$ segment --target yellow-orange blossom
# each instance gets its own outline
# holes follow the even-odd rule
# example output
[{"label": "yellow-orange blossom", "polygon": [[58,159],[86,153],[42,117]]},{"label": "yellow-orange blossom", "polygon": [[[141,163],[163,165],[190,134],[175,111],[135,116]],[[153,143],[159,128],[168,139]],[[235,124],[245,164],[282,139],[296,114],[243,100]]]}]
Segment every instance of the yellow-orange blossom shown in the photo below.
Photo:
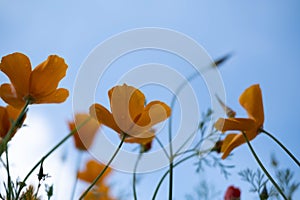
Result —
[{"label": "yellow-orange blossom", "polygon": [[[16,120],[20,113],[20,110],[13,107],[9,105],[5,107],[0,106],[0,144],[2,140],[5,137],[12,125],[12,121]],[[13,133],[14,134],[16,131],[18,127],[17,126]],[[12,135],[11,135],[12,138],[14,136]],[[25,119],[24,117],[23,121]]]},{"label": "yellow-orange blossom", "polygon": [[[215,128],[223,132],[233,130],[243,131],[246,135],[249,140],[253,139],[259,134],[264,122],[264,114],[262,96],[261,90],[258,84],[255,84],[246,89],[242,94],[239,99],[240,104],[242,105],[247,112],[249,118],[227,118],[229,119],[220,118],[215,124]],[[239,134],[231,133],[226,136],[224,140],[221,148],[221,152],[223,152],[222,159],[225,159],[230,153],[233,149],[237,147],[246,142],[244,137],[242,133]]]},{"label": "yellow-orange blossom", "polygon": [[65,76],[68,65],[64,61],[64,59],[54,55],[49,56],[47,60],[38,65],[33,71],[31,68],[31,64],[29,58],[25,55],[21,53],[14,53],[3,57],[0,64],[0,70],[4,72],[7,75],[11,82],[11,84],[6,83],[1,85],[0,90],[0,95],[3,100],[7,103],[17,108],[20,108],[24,106],[25,102],[29,100],[31,104],[52,103],[60,103],[65,101],[69,94],[68,90],[63,88],[57,89],[60,80]]},{"label": "yellow-orange blossom", "polygon": [[85,151],[89,149],[93,142],[95,136],[100,126],[96,119],[92,118],[87,114],[83,113],[77,113],[75,116],[74,121],[68,123],[70,131],[74,130],[75,128],[77,129],[76,125],[77,126],[84,122],[85,120],[89,120],[89,121],[73,134],[74,142],[75,142],[75,146],[78,150]]},{"label": "yellow-orange blossom", "polygon": [[152,128],[154,125],[165,120],[170,116],[171,112],[171,108],[163,102],[157,101],[153,101],[146,105],[145,104],[145,97],[143,93],[139,90],[131,86],[125,84],[121,86],[116,86],[109,90],[108,94],[110,101],[111,112],[106,109],[106,108],[99,104],[93,104],[90,108],[90,114],[96,118],[97,118],[100,123],[109,127],[115,131],[120,134],[126,134],[125,142],[145,144],[149,142],[153,139],[154,135],[154,131]]}]

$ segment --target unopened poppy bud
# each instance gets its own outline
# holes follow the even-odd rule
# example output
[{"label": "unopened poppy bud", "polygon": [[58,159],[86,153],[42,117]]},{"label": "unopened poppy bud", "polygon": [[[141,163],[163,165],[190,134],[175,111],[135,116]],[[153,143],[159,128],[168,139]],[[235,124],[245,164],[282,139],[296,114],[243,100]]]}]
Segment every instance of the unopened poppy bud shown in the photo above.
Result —
[{"label": "unopened poppy bud", "polygon": [[263,200],[267,200],[269,196],[268,193],[266,186],[265,184],[262,191],[260,194],[260,199]]},{"label": "unopened poppy bud", "polygon": [[211,150],[212,151],[216,151],[214,152],[220,153],[221,151],[222,146],[223,142],[223,140],[220,140],[216,142],[215,145]]},{"label": "unopened poppy bud", "polygon": [[225,192],[224,200],[240,200],[240,196],[241,194],[240,189],[233,186],[229,186],[227,189],[226,194]]}]

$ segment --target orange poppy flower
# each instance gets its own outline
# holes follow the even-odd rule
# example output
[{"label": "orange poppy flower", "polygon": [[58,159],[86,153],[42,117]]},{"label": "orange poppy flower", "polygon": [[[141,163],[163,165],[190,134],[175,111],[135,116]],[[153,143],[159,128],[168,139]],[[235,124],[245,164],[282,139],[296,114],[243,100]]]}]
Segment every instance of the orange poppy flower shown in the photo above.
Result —
[{"label": "orange poppy flower", "polygon": [[[240,104],[242,105],[247,112],[249,118],[227,118],[229,119],[220,118],[215,124],[215,128],[223,132],[233,130],[243,131],[246,135],[249,140],[252,140],[259,134],[264,122],[264,114],[262,96],[261,90],[258,84],[251,86],[245,90],[242,94],[239,99]],[[237,147],[246,142],[242,133],[238,134],[232,133],[226,136],[224,140],[222,145],[221,152],[223,152],[222,159],[225,159],[230,153],[233,149]]]},{"label": "orange poppy flower", "polygon": [[[76,148],[82,151],[87,151],[85,150],[89,149],[93,142],[93,140],[99,128],[100,127],[98,121],[93,118],[92,117],[89,121],[73,134],[73,136]],[[88,114],[81,114],[81,113],[75,115],[75,121],[71,122],[68,123],[70,131],[74,130],[76,127],[76,125],[78,125],[82,123],[90,117]]]},{"label": "orange poppy flower", "polygon": [[171,112],[171,108],[163,102],[157,101],[153,101],[145,106],[145,97],[143,93],[139,90],[131,86],[124,85],[120,86],[116,86],[109,90],[108,94],[110,101],[111,112],[106,109],[106,108],[99,104],[93,104],[90,108],[90,114],[96,118],[97,118],[100,123],[105,125],[109,127],[121,135],[126,134],[125,142],[134,143],[145,144],[150,142],[154,137],[155,131],[151,128],[156,124],[165,120],[170,116]]},{"label": "orange poppy flower", "polygon": [[[15,121],[19,115],[21,111],[21,110],[15,108],[9,105],[6,107],[4,107],[0,106],[0,144],[2,140],[5,137],[12,125],[13,121]],[[18,127],[14,130],[14,132],[11,137],[14,135]],[[22,120],[25,120],[25,116],[24,119]]]},{"label": "orange poppy flower", "polygon": [[[101,172],[105,167],[106,166],[94,160],[91,160],[86,163],[86,167],[84,171],[79,171],[77,175],[78,179],[80,179],[89,183],[92,183],[95,179]],[[99,185],[103,183],[103,181],[111,172],[112,171],[111,168],[107,168],[107,169],[103,175],[101,177],[96,184],[97,185]]]},{"label": "orange poppy flower", "polygon": [[0,70],[4,72],[7,75],[11,82],[11,84],[6,83],[1,85],[0,90],[0,95],[3,100],[7,103],[17,108],[23,107],[26,101],[29,100],[30,104],[53,103],[60,103],[64,102],[67,98],[69,94],[68,90],[63,88],[57,89],[59,83],[61,79],[65,76],[67,68],[67,64],[63,61],[65,60],[55,55],[48,56],[47,60],[38,65],[33,71],[31,68],[31,64],[29,58],[25,55],[21,53],[14,53],[3,57],[0,64]]},{"label": "orange poppy flower", "polygon": [[110,192],[110,187],[103,183],[99,185],[93,190],[89,191],[85,197],[84,196],[84,200],[115,200],[115,198],[111,197]]}]

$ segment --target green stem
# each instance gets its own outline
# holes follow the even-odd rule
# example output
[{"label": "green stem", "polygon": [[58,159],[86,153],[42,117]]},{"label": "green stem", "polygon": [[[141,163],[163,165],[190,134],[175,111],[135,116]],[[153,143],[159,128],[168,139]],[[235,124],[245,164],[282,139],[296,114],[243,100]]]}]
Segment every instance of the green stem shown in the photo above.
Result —
[{"label": "green stem", "polygon": [[19,183],[19,185],[20,187],[16,196],[16,198],[17,200],[23,188],[26,184],[26,182],[29,177],[40,164],[49,156],[59,147],[67,140],[72,136],[83,126],[92,118],[90,117],[87,118],[87,119],[80,124],[75,128],[66,136],[56,145],[44,156],[39,160],[29,172],[23,180],[23,181]]},{"label": "green stem", "polygon": [[172,200],[173,188],[173,156],[170,156],[169,171],[169,200]]},{"label": "green stem", "polygon": [[[158,191],[163,181],[168,174],[169,172],[169,170],[165,172],[161,178],[157,186],[153,195],[152,200],[156,200],[155,199],[158,193]],[[176,163],[175,163],[173,167],[175,167],[182,163],[182,162],[186,161],[195,156],[199,154],[198,153],[194,153],[194,154],[188,156],[182,159]]]},{"label": "green stem", "polygon": [[258,157],[249,141],[245,133],[242,130],[242,133],[247,143],[250,150],[258,164],[268,178],[272,183],[274,186],[285,200],[289,200],[288,199],[284,194],[283,192],[278,185],[274,180],[270,174],[268,172]]},{"label": "green stem", "polygon": [[75,176],[76,178],[73,184],[72,192],[71,195],[71,199],[74,199],[74,197],[76,189],[77,183],[78,183],[78,179],[77,175],[79,170],[82,158],[83,153],[81,152],[83,151],[79,151],[77,156],[76,167],[76,176]]},{"label": "green stem", "polygon": [[119,145],[109,161],[105,167],[101,172],[94,180],[90,185],[80,197],[79,200],[82,200],[92,188],[97,182],[105,172],[118,153],[122,146],[126,137],[126,134],[123,134],[122,137],[121,141]]},{"label": "green stem", "polygon": [[136,172],[138,165],[139,162],[142,156],[142,153],[139,153],[138,157],[135,164],[133,174],[133,190],[134,200],[137,200],[136,184]]},{"label": "green stem", "polygon": [[7,144],[17,127],[20,127],[22,124],[23,118],[24,120],[24,115],[26,114],[28,105],[30,104],[30,102],[28,99],[25,103],[25,104],[18,117],[13,123],[8,132],[5,136],[1,142],[0,147],[0,157],[7,147]]},{"label": "green stem", "polygon": [[300,162],[298,160],[285,146],[276,138],[270,133],[264,130],[265,129],[260,129],[260,131],[264,133],[272,139],[286,152],[293,160],[298,166],[300,166]]},{"label": "green stem", "polygon": [[8,189],[7,187],[8,191],[7,198],[9,200],[11,199],[12,190],[11,179],[9,165],[8,153],[8,149],[7,148],[5,149],[6,155],[6,162],[7,178],[8,179],[7,181],[8,187],[7,185]]}]

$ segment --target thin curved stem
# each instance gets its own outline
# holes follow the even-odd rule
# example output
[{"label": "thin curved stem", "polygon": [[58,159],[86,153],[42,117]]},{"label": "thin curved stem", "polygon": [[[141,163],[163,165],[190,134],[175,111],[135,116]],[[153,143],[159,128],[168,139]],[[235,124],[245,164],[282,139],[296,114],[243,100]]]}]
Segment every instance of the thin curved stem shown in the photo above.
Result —
[{"label": "thin curved stem", "polygon": [[83,155],[82,151],[79,151],[77,156],[76,165],[76,178],[73,184],[73,186],[71,196],[71,200],[75,198],[74,197],[78,181],[78,179],[77,175],[79,170]]},{"label": "thin curved stem", "polygon": [[75,128],[66,136],[57,144],[44,156],[39,160],[29,172],[23,180],[24,181],[19,182],[19,186],[20,186],[16,196],[16,198],[17,200],[23,188],[26,184],[26,182],[29,177],[40,164],[44,162],[45,159],[49,156],[59,147],[67,140],[72,136],[83,126],[92,118],[90,117],[87,118],[87,119],[77,126],[77,128]]},{"label": "thin curved stem", "polygon": [[288,200],[288,199],[278,185],[274,180],[270,174],[268,172],[258,157],[249,141],[245,133],[242,130],[242,133],[245,139],[252,154],[260,167],[271,182],[278,191],[282,197],[286,200]]},{"label": "thin curved stem", "polygon": [[126,137],[126,134],[123,134],[122,137],[121,141],[116,150],[107,164],[101,172],[94,180],[90,185],[80,197],[79,200],[82,200],[92,188],[97,182],[105,172],[118,153],[122,146]]},{"label": "thin curved stem", "polygon": [[260,129],[260,131],[268,136],[272,139],[286,152],[293,160],[298,166],[300,166],[300,162],[299,161],[286,147],[275,137],[270,133],[264,130],[265,129]]},{"label": "thin curved stem", "polygon": [[136,184],[136,172],[138,165],[139,162],[142,156],[142,153],[140,152],[137,159],[134,167],[133,176],[133,190],[134,200],[137,200]]}]

